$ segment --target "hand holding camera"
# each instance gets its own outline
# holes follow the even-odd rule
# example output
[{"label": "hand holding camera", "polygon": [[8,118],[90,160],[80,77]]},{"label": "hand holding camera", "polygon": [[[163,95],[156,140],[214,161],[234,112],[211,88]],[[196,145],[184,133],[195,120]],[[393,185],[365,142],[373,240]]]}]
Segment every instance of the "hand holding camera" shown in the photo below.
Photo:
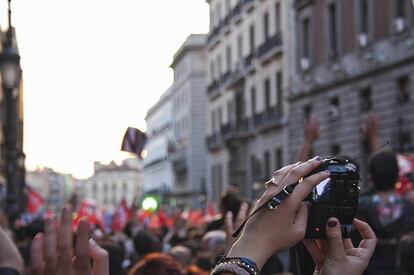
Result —
[{"label": "hand holding camera", "polygon": [[[260,269],[268,258],[275,253],[290,248],[303,239],[305,235],[308,215],[308,202],[303,202],[316,185],[330,176],[330,172],[322,171],[306,178],[296,187],[290,196],[284,200],[282,204],[278,206],[277,211],[268,210],[264,211],[259,211],[246,222],[245,227],[239,238],[230,250],[228,256],[232,257],[245,256],[255,261]],[[287,166],[274,173],[274,184],[269,185],[262,197],[256,203],[254,207],[253,212],[265,204],[276,194],[282,191],[284,186],[291,185],[296,183],[320,165],[323,161],[319,156],[304,163],[299,163]]]},{"label": "hand holding camera", "polygon": [[[356,273],[347,274],[360,274],[359,270],[364,270],[375,247],[376,238],[371,229],[367,224],[354,219],[358,203],[359,189],[358,185],[359,175],[355,165],[345,160],[333,158],[322,160],[319,156],[306,162],[289,165],[275,172],[272,182],[255,205],[252,212],[245,222],[245,226],[239,238],[230,250],[227,257],[246,257],[252,259],[260,269],[268,258],[273,254],[292,247],[306,237],[307,246],[320,269],[324,266],[324,274],[333,274],[348,264],[354,267]],[[342,240],[349,235],[349,230],[352,223],[363,237],[360,247],[356,249],[352,247],[349,239]],[[326,248],[337,246],[337,249],[320,250],[318,243],[323,243]],[[335,217],[335,226],[328,226],[331,217]],[[275,203],[274,210],[269,210],[269,203]],[[328,259],[333,262],[329,265],[325,265]],[[314,239],[325,239],[326,236],[327,240],[319,241]],[[339,242],[344,244],[338,247]]]}]

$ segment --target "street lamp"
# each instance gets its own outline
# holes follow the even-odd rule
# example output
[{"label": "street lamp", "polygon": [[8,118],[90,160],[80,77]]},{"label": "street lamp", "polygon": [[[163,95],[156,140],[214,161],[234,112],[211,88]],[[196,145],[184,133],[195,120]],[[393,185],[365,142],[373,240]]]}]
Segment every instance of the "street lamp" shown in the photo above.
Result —
[{"label": "street lamp", "polygon": [[0,55],[0,71],[2,79],[2,84],[4,88],[9,89],[16,89],[19,87],[21,75],[20,57],[17,51],[13,46],[13,39],[11,19],[11,0],[8,0],[8,25],[7,38],[5,43],[4,48]]},{"label": "street lamp", "polygon": [[[16,89],[19,87],[21,76],[20,57],[16,49],[15,49],[10,45],[6,45],[6,47],[0,54],[0,69],[2,84],[5,89]],[[8,31],[11,32],[11,30]]]},{"label": "street lamp", "polygon": [[21,79],[20,57],[17,51],[13,46],[13,37],[11,19],[11,0],[8,0],[8,21],[9,23],[6,40],[3,46],[2,52],[0,54],[0,72],[4,97],[4,116],[4,141],[5,171],[5,175],[7,183],[7,189],[6,210],[9,216],[10,221],[14,221],[21,211],[24,203],[23,193],[24,181],[24,174],[21,163],[22,152],[18,145],[19,129],[20,126],[18,100],[20,79]]}]

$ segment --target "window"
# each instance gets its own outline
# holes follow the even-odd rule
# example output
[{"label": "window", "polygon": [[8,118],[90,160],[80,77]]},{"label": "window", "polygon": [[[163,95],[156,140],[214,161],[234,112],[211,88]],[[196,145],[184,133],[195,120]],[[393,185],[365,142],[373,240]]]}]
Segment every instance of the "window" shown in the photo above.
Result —
[{"label": "window", "polygon": [[310,54],[310,44],[309,46],[310,40],[310,20],[309,18],[305,18],[302,22],[302,57],[305,58],[309,58]]},{"label": "window", "polygon": [[255,87],[252,87],[251,90],[251,104],[252,116],[254,116],[256,112],[256,91]]},{"label": "window", "polygon": [[266,11],[263,18],[263,20],[264,40],[267,41],[269,37],[269,15]]},{"label": "window", "polygon": [[264,163],[265,175],[264,175],[267,179],[267,177],[271,177],[271,171],[270,154],[267,150],[264,154]]},{"label": "window", "polygon": [[221,20],[222,12],[222,8],[221,4],[217,4],[217,25],[219,25]]},{"label": "window", "polygon": [[364,89],[360,92],[361,111],[368,111],[372,110],[372,103],[371,94],[371,90],[369,87]]},{"label": "window", "polygon": [[220,163],[217,167],[217,186],[218,194],[220,194],[222,192],[223,188],[223,168],[221,164]]},{"label": "window", "polygon": [[220,128],[221,125],[223,120],[222,115],[223,117],[223,112],[221,107],[219,107],[218,112],[218,127]]},{"label": "window", "polygon": [[250,159],[251,172],[253,180],[255,178],[256,174],[255,158],[254,156],[251,156]]},{"label": "window", "polygon": [[231,10],[230,7],[231,9],[230,4],[230,0],[225,0],[225,4],[226,14],[229,15]]},{"label": "window", "polygon": [[229,123],[234,121],[235,117],[234,114],[235,116],[234,112],[233,103],[230,99],[230,101],[228,101],[227,105],[227,109],[228,121]]},{"label": "window", "polygon": [[275,151],[275,171],[283,167],[283,157],[282,148],[277,148]]},{"label": "window", "polygon": [[268,79],[266,79],[264,83],[265,97],[265,107],[267,112],[270,108],[270,100],[271,102],[270,93],[270,80]]},{"label": "window", "polygon": [[408,76],[405,76],[398,79],[397,82],[398,89],[397,102],[398,103],[402,104],[408,102],[410,99],[410,80]]},{"label": "window", "polygon": [[399,18],[404,18],[406,15],[405,7],[406,3],[406,0],[392,0],[395,1],[396,9],[396,17]]},{"label": "window", "polygon": [[230,72],[231,70],[232,58],[231,53],[232,55],[231,51],[231,47],[229,44],[226,48],[226,72]]},{"label": "window", "polygon": [[311,115],[312,111],[312,107],[309,103],[307,106],[306,104],[303,108],[304,117],[305,119],[309,119]]},{"label": "window", "polygon": [[239,35],[237,40],[238,42],[238,58],[241,59],[243,55],[243,39],[241,35]]},{"label": "window", "polygon": [[329,32],[329,58],[333,58],[337,57],[338,51],[338,47],[337,38],[338,40],[337,31],[337,18],[336,3],[334,2],[328,6],[328,18],[329,22],[328,26]]},{"label": "window", "polygon": [[368,0],[360,0],[360,8],[359,6],[360,14],[360,19],[359,32],[362,33],[368,33],[369,27],[369,7]]},{"label": "window", "polygon": [[276,27],[275,25],[276,32],[277,34],[281,32],[281,15],[280,2],[277,2],[275,5],[275,21]]},{"label": "window", "polygon": [[222,56],[220,55],[218,55],[217,60],[217,78],[219,79],[221,77],[222,73]]},{"label": "window", "polygon": [[[211,125],[212,129],[212,132],[215,133],[216,131],[215,117],[215,113],[213,110],[211,113],[211,121],[212,125],[211,123],[212,127]],[[178,133],[177,134],[178,136]]]},{"label": "window", "polygon": [[279,114],[282,114],[283,112],[283,77],[282,72],[277,72],[276,75],[276,91],[277,105]]},{"label": "window", "polygon": [[250,53],[253,54],[255,49],[255,29],[254,25],[251,25],[249,29],[249,39],[250,49]]}]

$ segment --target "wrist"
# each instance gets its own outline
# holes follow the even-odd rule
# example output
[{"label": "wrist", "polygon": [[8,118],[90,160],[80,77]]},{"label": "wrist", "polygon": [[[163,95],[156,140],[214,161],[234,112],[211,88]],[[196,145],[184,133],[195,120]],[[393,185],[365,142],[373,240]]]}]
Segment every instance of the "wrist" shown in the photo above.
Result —
[{"label": "wrist", "polygon": [[[267,255],[267,254],[263,246],[257,245],[257,241],[254,243],[252,243],[247,240],[241,236],[234,244],[230,249],[228,253],[227,257],[244,257],[249,259],[256,263],[256,264],[260,271],[264,264],[271,255]],[[256,250],[255,248],[261,248]]]}]

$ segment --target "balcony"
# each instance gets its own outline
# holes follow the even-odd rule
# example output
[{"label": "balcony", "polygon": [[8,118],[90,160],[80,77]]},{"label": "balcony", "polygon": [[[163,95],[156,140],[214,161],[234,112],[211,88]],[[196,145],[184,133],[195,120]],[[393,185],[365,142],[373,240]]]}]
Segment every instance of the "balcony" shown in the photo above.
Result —
[{"label": "balcony", "polygon": [[207,146],[210,151],[218,150],[221,146],[222,142],[220,133],[215,133],[208,137],[207,138]]},{"label": "balcony", "polygon": [[234,17],[241,15],[242,7],[244,3],[243,2],[245,1],[239,1],[233,9],[231,14],[233,18]]},{"label": "balcony", "polygon": [[236,65],[236,67],[232,73],[230,81],[230,86],[234,86],[244,81],[245,77],[247,74],[247,69],[245,65],[244,59],[241,59]]},{"label": "balcony", "polygon": [[284,125],[283,116],[281,111],[277,106],[269,109],[261,113],[254,116],[254,125],[258,130],[263,131],[269,130],[275,128],[280,127]]},{"label": "balcony", "polygon": [[218,85],[225,83],[229,81],[231,77],[231,74],[229,70],[228,72],[227,72],[222,76],[220,80],[220,84]]},{"label": "balcony", "polygon": [[[271,53],[269,57],[271,57],[279,51],[281,46],[282,46],[282,37],[281,33],[278,33],[268,39],[259,47],[258,52],[258,57],[261,58],[268,54],[269,53]],[[273,51],[276,50],[277,48],[277,51]]]},{"label": "balcony", "polygon": [[220,32],[222,27],[222,23],[219,24],[219,25],[214,28],[212,32],[210,32],[209,36],[207,38],[207,43],[211,43],[211,40],[212,42],[214,38],[218,36]]},{"label": "balcony", "polygon": [[220,81],[218,80],[214,80],[209,86],[208,84],[207,91],[208,95],[212,96],[210,97],[215,97],[218,93],[218,89],[220,85]]},{"label": "balcony", "polygon": [[233,20],[237,23],[241,21],[242,17],[241,15],[242,13],[242,8],[247,5],[247,10],[251,10],[254,6],[254,0],[240,0],[234,8],[230,12],[209,34],[207,40],[207,44],[210,44],[221,32],[223,29],[226,33],[227,32],[231,29],[227,27],[231,24],[232,19]]},{"label": "balcony", "polygon": [[243,3],[245,7],[246,5],[246,8],[247,12],[251,11],[254,7],[254,0],[244,0]]},{"label": "balcony", "polygon": [[250,118],[246,118],[244,119],[238,123],[235,122],[226,124],[221,127],[221,133],[223,141],[227,142],[232,140],[239,139],[244,139],[249,137],[254,134],[254,130],[252,121]]},{"label": "balcony", "polygon": [[186,150],[184,149],[180,149],[182,150],[179,150],[172,155],[172,163],[174,170],[178,173],[184,173],[187,171],[187,167]]},{"label": "balcony", "polygon": [[244,64],[246,68],[248,68],[252,65],[253,57],[254,59],[254,54],[252,53],[250,53],[244,60]]}]

